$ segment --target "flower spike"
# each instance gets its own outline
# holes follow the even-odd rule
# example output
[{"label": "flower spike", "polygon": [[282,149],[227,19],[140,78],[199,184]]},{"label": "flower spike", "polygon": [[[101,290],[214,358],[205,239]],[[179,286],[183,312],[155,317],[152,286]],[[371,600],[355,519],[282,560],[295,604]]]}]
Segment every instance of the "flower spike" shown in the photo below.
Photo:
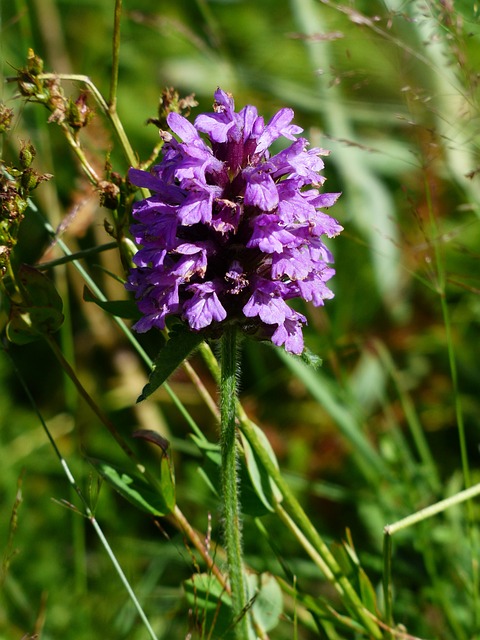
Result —
[{"label": "flower spike", "polygon": [[[288,307],[287,300],[300,297],[318,307],[334,295],[325,283],[334,275],[333,257],[321,238],[334,237],[342,231],[341,224],[320,209],[331,207],[340,194],[319,192],[325,178],[319,173],[325,166],[320,156],[329,155],[326,150],[309,147],[308,139],[296,137],[304,130],[292,123],[294,112],[287,108],[279,110],[266,125],[254,106],[248,105],[236,113],[233,97],[219,88],[215,93],[214,112],[199,115],[193,124],[177,113],[170,113],[167,122],[174,135],[163,132],[164,143],[162,161],[149,172],[131,168],[129,176],[133,184],[151,189],[152,196],[134,204],[132,233],[140,247],[126,286],[134,292],[143,318],[134,325],[139,333],[155,327],[163,329],[168,316],[178,316],[194,331],[217,337],[227,322],[296,354],[301,354],[304,348],[302,328],[307,322],[305,316]],[[292,143],[277,154],[270,155],[271,144],[282,136]]]}]

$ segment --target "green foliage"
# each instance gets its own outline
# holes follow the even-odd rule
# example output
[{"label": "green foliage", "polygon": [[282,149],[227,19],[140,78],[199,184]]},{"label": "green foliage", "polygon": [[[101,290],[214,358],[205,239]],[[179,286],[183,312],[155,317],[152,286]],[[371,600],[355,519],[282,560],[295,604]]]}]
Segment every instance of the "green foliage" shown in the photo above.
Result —
[{"label": "green foliage", "polygon": [[141,477],[125,469],[116,467],[104,461],[88,457],[89,461],[103,479],[131,503],[138,508],[154,516],[164,516],[171,512],[175,505],[175,496],[173,478],[170,463],[167,456],[162,456],[162,470],[158,484],[154,488]]},{"label": "green foliage", "polygon": [[[254,489],[257,496],[265,508],[271,512],[275,510],[274,504],[282,501],[282,496],[278,489],[275,485],[261,461],[258,457],[245,436],[242,435],[242,443],[244,451],[245,461],[245,465],[251,484]],[[260,440],[263,448],[268,454],[274,465],[278,468],[278,463],[276,459],[275,454],[267,438],[260,428],[254,425],[255,432]]]},{"label": "green foliage", "polygon": [[[231,598],[210,574],[197,574],[184,583],[186,599],[192,609],[192,613],[196,626],[203,637],[217,637],[226,640],[234,638],[231,607]],[[258,627],[265,632],[271,631],[278,625],[283,609],[283,597],[280,587],[272,575],[268,574],[247,576],[248,591],[251,600],[250,604]]]},{"label": "green foliage", "polygon": [[87,302],[92,302],[96,304],[105,311],[110,314],[117,317],[138,320],[140,316],[138,308],[133,300],[105,300],[107,301],[100,300],[86,287],[84,288],[83,299]]},{"label": "green foliage", "polygon": [[155,359],[148,383],[143,389],[137,401],[140,402],[146,399],[164,383],[204,340],[204,336],[200,333],[189,331],[184,325],[176,324],[169,333],[169,337]]}]

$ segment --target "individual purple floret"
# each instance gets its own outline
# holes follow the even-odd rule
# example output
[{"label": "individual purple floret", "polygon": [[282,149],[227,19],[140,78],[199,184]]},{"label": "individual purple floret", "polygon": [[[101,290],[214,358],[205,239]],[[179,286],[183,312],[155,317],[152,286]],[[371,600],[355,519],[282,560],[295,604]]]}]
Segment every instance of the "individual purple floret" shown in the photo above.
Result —
[{"label": "individual purple floret", "polygon": [[[178,316],[195,331],[205,331],[206,335],[219,336],[225,323],[235,323],[244,331],[272,341],[292,353],[301,354],[304,348],[302,330],[307,318],[287,305],[286,300],[300,298],[319,306],[334,295],[325,283],[335,274],[329,264],[334,260],[321,237],[335,237],[342,229],[338,222],[320,210],[332,206],[340,194],[319,192],[325,178],[318,173],[324,168],[322,158],[329,152],[318,148],[309,149],[306,138],[296,138],[303,130],[291,122],[294,115],[291,109],[281,109],[266,125],[254,106],[246,106],[237,114],[232,96],[219,89],[215,93],[214,112],[197,116],[194,125],[177,113],[170,113],[166,121],[175,135],[162,131],[164,142],[162,161],[149,172],[131,168],[128,176],[133,184],[151,190],[152,196],[134,204],[132,233],[139,248],[126,287],[134,292],[142,317],[133,327],[141,333],[155,327],[163,329],[168,316]],[[268,148],[280,136],[293,142],[272,157]]]}]

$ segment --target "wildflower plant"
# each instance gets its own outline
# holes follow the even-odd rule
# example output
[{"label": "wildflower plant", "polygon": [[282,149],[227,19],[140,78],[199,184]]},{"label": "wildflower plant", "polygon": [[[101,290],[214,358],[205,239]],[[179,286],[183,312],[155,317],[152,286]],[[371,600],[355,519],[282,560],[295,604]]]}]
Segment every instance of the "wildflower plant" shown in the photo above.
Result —
[{"label": "wildflower plant", "polygon": [[[306,137],[287,106],[265,121],[252,103],[237,110],[226,83],[215,91],[212,111],[199,113],[193,94],[182,99],[173,88],[164,89],[154,123],[161,135],[138,126],[130,131],[152,147],[132,146],[117,109],[122,1],[116,0],[108,98],[87,75],[52,72],[32,47],[46,25],[20,29],[26,61],[8,64],[15,93],[0,104],[0,207],[0,321],[3,332],[2,351],[31,403],[34,427],[40,423],[74,493],[61,503],[84,518],[72,518],[74,561],[61,567],[54,547],[55,584],[76,586],[56,593],[49,583],[49,600],[24,622],[35,588],[9,576],[17,561],[14,538],[21,537],[20,548],[31,548],[21,510],[23,472],[18,481],[0,579],[0,595],[10,611],[0,621],[0,635],[28,637],[46,632],[61,637],[74,627],[81,636],[164,637],[193,637],[230,640],[305,638],[391,640],[398,637],[441,637],[465,640],[479,635],[478,519],[473,502],[480,494],[478,471],[470,468],[476,396],[464,386],[476,363],[473,354],[457,361],[452,347],[461,343],[460,326],[468,320],[470,344],[478,344],[478,307],[466,293],[478,295],[474,280],[451,278],[451,267],[477,266],[478,222],[474,119],[467,124],[437,98],[453,91],[477,114],[477,100],[445,62],[447,50],[457,55],[460,64],[473,54],[456,48],[464,29],[447,2],[434,20],[412,2],[402,13],[385,8],[375,17],[331,1],[291,3],[292,28],[284,41],[302,74],[284,83],[286,70],[262,85],[262,94],[296,110],[296,120],[324,126],[332,141],[332,158],[349,220],[349,234],[330,244],[343,228],[328,212],[340,195],[325,189],[324,149],[314,126]],[[2,393],[2,491],[28,454],[27,468],[47,469],[48,457],[18,431],[27,416],[15,393]],[[384,84],[401,87],[394,123],[377,106],[386,76],[371,73],[368,97],[349,64],[369,65],[381,43],[408,65]],[[119,505],[99,497],[90,481],[88,499],[73,474],[91,471],[139,510],[138,522],[122,513],[117,520],[135,543],[113,551],[101,525]],[[187,3],[174,12],[205,17],[215,59],[227,50],[220,24],[238,13],[234,2],[225,13]],[[334,333],[318,336],[307,324],[308,306],[322,307],[331,297],[335,244],[339,255]],[[126,593],[136,612],[97,616],[97,603],[113,570],[123,586],[112,613]],[[405,188],[418,203],[421,236],[401,243],[398,233]],[[469,242],[447,211],[454,192],[472,195]],[[447,478],[440,441],[456,421],[462,467]],[[185,561],[174,565],[158,537],[152,545],[139,544],[147,516],[167,536],[177,558],[186,546]],[[46,394],[38,364],[53,355],[66,379]],[[240,348],[246,348],[246,393],[266,396],[246,412],[239,396]],[[255,19],[272,4],[237,3],[274,48],[279,38]],[[137,118],[145,73],[131,75],[133,97],[118,103]],[[75,455],[77,418],[82,425],[80,449],[100,455],[70,466],[61,451]],[[304,341],[331,351],[330,369],[317,370]],[[191,412],[177,392],[188,380],[204,406]],[[154,21],[138,10],[124,14],[132,29],[153,27]],[[285,414],[285,433],[271,441],[261,423],[273,424]],[[87,201],[88,215],[101,216],[90,225],[68,226]],[[263,371],[258,340],[276,348],[265,351],[279,369]],[[134,579],[147,568],[138,596],[122,568],[124,554]],[[136,357],[112,357],[107,367],[98,367],[98,352],[112,354],[117,348]],[[29,386],[37,382],[51,419],[45,420]],[[17,27],[15,2],[4,25],[5,43]],[[431,57],[432,78],[449,84],[419,91],[429,81],[423,67]],[[311,520],[298,497],[323,500]],[[449,315],[450,290],[460,283],[464,291],[456,296],[456,317]],[[246,73],[230,84],[255,93],[253,81]],[[293,392],[273,407],[285,374]],[[326,12],[337,12],[342,29],[329,33]],[[328,58],[343,38],[353,55]],[[344,541],[326,544],[322,529],[334,536],[347,527]],[[172,84],[194,85],[182,56],[182,76]],[[438,34],[423,51],[423,23]],[[91,527],[101,544],[96,551],[82,529]],[[98,330],[97,321],[111,322],[119,335]],[[415,253],[421,246],[428,272],[418,268]],[[422,526],[449,509],[439,528]],[[55,534],[69,532],[52,510]],[[404,556],[400,573],[395,559],[403,547],[416,550]],[[46,583],[41,562],[31,584]],[[116,384],[134,393],[129,399],[112,392]],[[74,352],[95,334],[95,349]],[[450,374],[455,410],[444,393]],[[327,483],[321,469],[325,461],[335,469]],[[466,203],[457,204],[455,216],[469,216]],[[21,373],[23,358],[27,358],[29,385]],[[286,478],[280,466],[304,472]],[[427,285],[428,304],[416,304]],[[411,274],[417,278],[415,295],[410,298]],[[417,150],[408,135],[414,131],[421,143]],[[411,100],[411,114],[401,111],[405,99]],[[457,134],[444,126],[459,121]],[[439,318],[445,329],[445,341],[440,340]],[[380,135],[393,151],[382,151]],[[415,321],[425,336],[412,334]],[[133,70],[141,55],[129,57]],[[166,614],[166,598],[176,602]],[[349,278],[362,265],[355,284]],[[403,347],[402,366],[394,362]],[[196,44],[204,36],[192,29]],[[437,60],[438,45],[448,47]],[[130,37],[139,52],[144,44]],[[181,366],[180,378],[168,379]],[[428,336],[427,318],[435,320]],[[437,295],[442,318],[434,309]]]},{"label": "wildflower plant", "polygon": [[[222,475],[225,530],[234,615],[240,620],[238,638],[248,638],[247,592],[243,577],[240,531],[241,518],[237,488],[236,417],[237,331],[266,339],[294,354],[300,355],[304,348],[302,329],[307,317],[288,306],[287,301],[299,297],[318,306],[333,295],[326,283],[333,275],[333,257],[322,238],[336,236],[342,229],[339,223],[321,210],[334,204],[340,194],[321,192],[324,149],[310,148],[307,139],[296,137],[304,131],[292,122],[294,115],[292,109],[282,108],[266,124],[254,106],[248,105],[236,113],[233,97],[219,88],[215,93],[214,112],[198,115],[193,125],[181,115],[172,111],[166,118],[172,133],[160,131],[164,142],[162,160],[149,172],[132,168],[128,176],[135,185],[149,190],[152,195],[134,204],[132,234],[141,247],[132,259],[136,266],[130,273],[126,287],[133,291],[142,316],[133,327],[140,333],[155,327],[163,331],[169,316],[178,317],[193,331],[208,337],[222,338],[221,415]],[[282,136],[292,143],[277,153],[271,153],[271,145]]]}]

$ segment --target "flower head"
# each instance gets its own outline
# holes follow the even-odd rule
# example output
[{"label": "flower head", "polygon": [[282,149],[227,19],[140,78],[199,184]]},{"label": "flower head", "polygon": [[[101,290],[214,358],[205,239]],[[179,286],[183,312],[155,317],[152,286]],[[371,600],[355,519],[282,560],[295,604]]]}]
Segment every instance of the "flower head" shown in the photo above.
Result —
[{"label": "flower head", "polygon": [[[216,336],[225,322],[233,322],[297,355],[303,351],[302,328],[307,318],[289,307],[287,300],[299,297],[318,306],[333,295],[325,283],[335,274],[329,265],[334,259],[321,238],[336,236],[342,229],[339,223],[321,210],[334,204],[340,194],[322,193],[319,189],[325,178],[319,174],[324,165],[322,159],[328,152],[318,148],[310,149],[307,139],[298,136],[303,130],[292,123],[293,110],[281,109],[266,125],[254,106],[247,106],[237,113],[230,95],[219,89],[215,93],[214,112],[199,115],[193,125],[178,113],[170,113],[166,119],[175,136],[162,132],[165,141],[162,160],[150,173],[132,168],[128,174],[133,184],[150,189],[153,195],[134,204],[132,233],[141,247],[134,258],[135,266],[128,277],[127,288],[134,291],[143,318],[134,326],[140,332],[156,327],[163,330],[168,316],[178,316],[195,331],[207,331]],[[292,141],[287,148],[271,156],[268,148],[280,136]]]}]

